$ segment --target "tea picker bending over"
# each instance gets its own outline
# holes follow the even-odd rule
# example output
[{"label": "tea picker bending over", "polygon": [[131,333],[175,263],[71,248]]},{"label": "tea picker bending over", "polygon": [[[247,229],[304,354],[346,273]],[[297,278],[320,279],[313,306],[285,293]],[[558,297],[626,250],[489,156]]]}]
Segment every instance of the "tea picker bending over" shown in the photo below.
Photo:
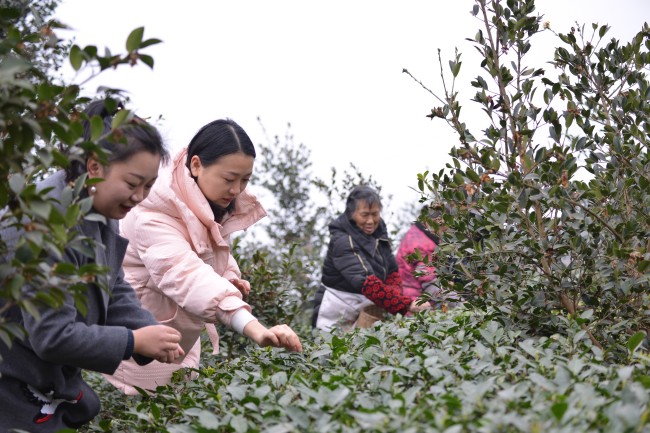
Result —
[{"label": "tea picker bending over", "polygon": [[430,264],[434,251],[440,243],[440,237],[446,230],[441,212],[426,206],[420,212],[427,217],[422,221],[417,221],[413,223],[400,242],[396,255],[399,271],[403,284],[403,294],[413,299],[418,299],[425,291],[431,295],[430,301],[435,308],[439,306],[444,310],[458,306],[463,300],[454,292],[447,292],[442,290],[436,282],[436,268]]},{"label": "tea picker bending over", "polygon": [[148,390],[171,383],[172,373],[184,367],[198,369],[201,353],[200,333],[206,328],[216,354],[219,344],[215,323],[223,323],[262,346],[282,347],[292,351],[301,351],[302,347],[298,337],[288,325],[279,325],[267,328],[254,317],[248,304],[242,299],[250,290],[249,282],[241,278],[240,270],[230,250],[229,241],[231,234],[246,229],[266,215],[260,203],[246,189],[252,174],[256,154],[252,141],[240,125],[229,119],[220,119],[203,126],[184,149],[174,159],[172,166],[161,173],[161,178],[146,201],[126,218],[121,225],[122,234],[130,239],[124,266],[127,280],[134,286],[145,308],[149,309],[157,319],[179,330],[182,334],[181,344],[187,355],[178,366],[154,362],[144,367],[130,360],[123,362],[115,373],[106,378],[126,394],[137,394],[135,386]]},{"label": "tea picker bending over", "polygon": [[[67,262],[78,268],[91,263],[107,267],[110,273],[97,278],[104,278],[105,286],[87,282],[85,314],[79,310],[72,296],[68,294],[62,307],[57,309],[39,305],[39,319],[13,305],[4,313],[3,319],[23,326],[28,334],[26,339],[13,341],[11,348],[0,342],[0,432],[16,429],[33,432],[55,432],[64,428],[77,428],[93,419],[100,410],[99,398],[82,378],[82,368],[111,374],[125,358],[144,365],[154,359],[160,362],[171,362],[184,353],[179,345],[180,333],[172,328],[158,324],[152,314],[142,308],[131,286],[124,280],[121,266],[127,240],[117,234],[118,220],[123,218],[146,197],[157,178],[160,164],[168,155],[157,130],[137,116],[113,135],[111,126],[112,114],[101,100],[90,104],[86,110],[88,117],[99,116],[103,120],[106,137],[98,143],[110,153],[106,165],[93,154],[86,155],[85,161],[77,161],[66,171],[55,172],[36,186],[40,189],[50,188],[49,196],[58,204],[57,212],[66,215],[61,198],[69,195],[69,183],[87,173],[88,179],[104,179],[86,188],[83,194],[93,198],[92,212],[105,218],[105,223],[98,218],[85,219],[77,228],[80,234],[94,241],[93,256],[88,256],[71,247],[66,248],[62,259],[51,254],[50,263]],[[3,228],[1,235],[11,252],[24,241],[15,225]],[[28,284],[22,288],[24,296],[31,298],[38,289]],[[90,136],[89,123],[84,121],[86,141]],[[14,257],[4,257],[3,262],[11,261]]]}]

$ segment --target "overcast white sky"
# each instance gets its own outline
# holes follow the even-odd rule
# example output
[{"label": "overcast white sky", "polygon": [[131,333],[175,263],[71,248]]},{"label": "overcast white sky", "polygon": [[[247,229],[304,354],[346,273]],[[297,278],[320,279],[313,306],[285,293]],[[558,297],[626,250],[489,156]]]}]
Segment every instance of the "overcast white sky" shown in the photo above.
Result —
[{"label": "overcast white sky", "polygon": [[[464,54],[458,89],[468,114],[474,92],[468,84],[479,72],[475,50],[465,38],[474,36],[480,25],[469,13],[474,3],[470,0],[437,1],[433,0],[339,0],[319,1],[297,0],[186,0],[182,2],[161,0],[63,0],[55,15],[73,30],[59,32],[60,37],[75,38],[80,46],[91,45],[121,53],[130,30],[144,25],[146,38],[158,38],[164,42],[145,51],[155,57],[154,71],[143,65],[133,68],[124,67],[91,81],[85,88],[93,91],[102,84],[129,90],[135,110],[142,116],[165,117],[160,129],[174,153],[185,145],[202,125],[217,118],[231,117],[246,129],[255,144],[267,141],[257,120],[259,116],[269,135],[284,135],[289,122],[296,142],[305,144],[311,151],[315,174],[326,177],[333,166],[342,172],[353,162],[363,173],[373,176],[397,204],[418,199],[414,191],[418,172],[440,170],[449,159],[448,152],[457,141],[450,128],[439,119],[432,121],[424,116],[439,103],[402,71],[404,67],[437,93],[443,93],[436,51],[441,48],[446,74],[456,47]],[[537,0],[537,9],[557,32],[567,33],[576,20],[589,25],[594,22],[611,25],[609,36],[629,40],[650,16],[650,0]],[[538,47],[537,68],[552,58],[553,34],[545,33],[532,43]],[[468,119],[467,123],[475,133],[486,126]]]}]

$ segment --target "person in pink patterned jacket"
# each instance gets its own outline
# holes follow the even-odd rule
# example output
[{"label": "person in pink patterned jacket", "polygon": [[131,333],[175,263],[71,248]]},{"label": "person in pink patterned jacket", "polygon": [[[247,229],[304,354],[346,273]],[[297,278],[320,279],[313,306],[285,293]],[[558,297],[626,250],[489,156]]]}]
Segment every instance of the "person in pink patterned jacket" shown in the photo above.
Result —
[{"label": "person in pink patterned jacket", "polygon": [[[430,265],[433,252],[440,243],[440,238],[428,224],[416,220],[402,238],[396,254],[396,258],[402,283],[402,294],[412,299],[416,299],[421,296],[424,291],[428,292],[431,296],[430,302],[435,307],[439,307],[445,310],[450,307],[455,307],[463,300],[454,292],[444,292],[436,283],[436,268]],[[439,227],[439,232],[444,232],[445,228],[441,226],[442,220],[440,212],[426,207],[422,210],[429,220],[436,220]]]},{"label": "person in pink patterned jacket", "polygon": [[250,290],[249,282],[242,279],[239,268],[230,251],[229,238],[232,233],[246,229],[267,214],[254,195],[245,190],[253,171],[256,150],[246,132],[231,119],[220,119],[206,125],[198,131],[188,146],[174,158],[172,166],[164,170],[147,198],[122,221],[120,233],[130,241],[123,264],[126,278],[134,288],[144,308],[152,312],[157,320],[181,332],[181,346],[187,355],[181,362],[174,364],[152,363],[143,367],[125,360],[113,375],[106,375],[107,380],[127,394],[137,394],[135,387],[153,391],[157,386],[169,384],[173,373],[183,367],[198,368],[201,348],[200,335],[205,328],[214,347],[213,354],[218,353],[218,335],[214,324],[220,322],[249,338],[261,346],[283,347],[292,351],[302,351],[300,339],[288,325],[278,325],[267,329],[252,315],[250,306],[244,301]]},{"label": "person in pink patterned jacket", "polygon": [[426,263],[430,261],[433,252],[439,243],[439,238],[434,234],[422,223],[418,221],[411,225],[411,226],[402,239],[398,248],[396,256],[400,276],[402,280],[402,293],[406,296],[413,298],[419,297],[422,293],[424,286],[432,282],[436,278],[435,267],[431,266]]}]

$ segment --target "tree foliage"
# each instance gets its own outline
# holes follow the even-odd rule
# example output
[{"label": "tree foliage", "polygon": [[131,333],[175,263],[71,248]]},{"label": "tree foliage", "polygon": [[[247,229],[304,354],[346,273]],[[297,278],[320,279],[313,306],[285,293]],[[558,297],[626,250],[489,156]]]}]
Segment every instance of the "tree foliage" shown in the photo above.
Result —
[{"label": "tree foliage", "polygon": [[434,207],[446,204],[454,209],[443,218],[450,229],[437,257],[442,283],[471,297],[473,305],[485,310],[492,305],[500,322],[525,326],[540,336],[567,328],[565,317],[580,324],[595,345],[620,356],[630,335],[649,329],[650,249],[650,165],[647,134],[650,130],[648,73],[650,33],[647,23],[629,43],[607,38],[608,26],[576,24],[568,33],[559,33],[554,58],[547,64],[531,64],[527,55],[539,32],[552,31],[536,12],[534,0],[476,1],[472,11],[482,25],[471,41],[480,54],[482,72],[471,83],[476,90],[473,101],[480,106],[487,120],[483,129],[473,125],[472,133],[462,120],[460,96],[453,88],[462,65],[459,52],[449,64],[453,84],[449,88],[443,77],[442,105],[431,110],[430,117],[444,119],[457,132],[460,144],[451,151],[452,162],[438,173],[420,175],[420,188]]},{"label": "tree foliage", "polygon": [[[92,78],[104,70],[126,64],[134,65],[140,61],[152,67],[153,60],[138,50],[160,41],[155,39],[143,40],[143,28],[135,29],[128,37],[126,55],[99,54],[96,46],[78,47],[58,38],[55,31],[66,26],[49,18],[58,2],[25,2],[16,0],[2,3],[0,7],[0,33],[3,37],[0,43],[0,177],[5,180],[0,186],[0,229],[14,226],[24,230],[24,234],[15,245],[0,238],[0,257],[4,258],[0,266],[0,344],[11,344],[12,338],[24,336],[22,330],[14,323],[7,321],[3,313],[16,304],[36,316],[37,306],[44,303],[52,307],[60,306],[67,294],[73,295],[81,312],[85,311],[83,299],[85,284],[106,270],[94,265],[78,269],[63,260],[63,251],[67,246],[83,252],[89,252],[89,240],[79,235],[74,228],[85,217],[91,207],[91,200],[78,197],[86,179],[82,178],[61,198],[65,212],[60,212],[45,191],[37,191],[34,183],[48,173],[67,166],[70,160],[80,157],[86,151],[93,151],[100,155],[105,154],[96,144],[102,135],[94,133],[90,141],[84,141],[82,123],[85,118],[81,110],[88,98],[82,97],[80,85],[63,83],[55,76],[70,49],[70,63],[75,69],[92,68]],[[114,118],[113,127],[117,128],[131,115],[127,109],[123,114]],[[29,296],[22,289],[26,284],[35,289]],[[115,94],[120,92],[108,89],[108,93]]]},{"label": "tree foliage", "polygon": [[[280,317],[295,326],[310,326],[311,301],[320,281],[320,271],[329,241],[328,224],[344,210],[348,193],[353,186],[360,184],[369,184],[381,192],[381,186],[371,177],[366,176],[353,165],[342,173],[333,168],[329,179],[323,180],[312,173],[311,152],[303,143],[296,143],[289,124],[283,136],[276,135],[257,145],[259,156],[255,171],[254,185],[261,194],[260,198],[269,215],[246,233],[237,237],[233,249],[243,274],[251,282],[252,292],[249,300],[258,318],[269,324],[276,323]],[[384,197],[383,202],[385,206],[390,204],[391,197]],[[227,340],[232,334],[224,328]]]},{"label": "tree foliage", "polygon": [[579,433],[647,431],[650,378],[647,374],[649,359],[637,350],[631,350],[625,364],[607,363],[576,324],[568,324],[566,336],[533,337],[489,319],[489,314],[456,311],[452,314],[439,313],[409,318],[398,318],[394,321],[344,334],[316,333],[305,341],[303,354],[289,353],[276,349],[252,349],[234,358],[206,357],[195,381],[178,380],[149,396],[125,398],[96,376],[89,376],[102,399],[104,411],[93,423],[81,431],[178,433],[205,432],[332,432],[349,433],[372,432],[458,432],[572,432]]},{"label": "tree foliage", "polygon": [[[5,0],[4,5],[4,18],[9,20],[15,31],[24,36],[21,46],[21,56],[29,60],[34,65],[36,70],[47,72],[47,76],[51,79],[56,77],[65,60],[70,44],[59,40],[56,35],[56,30],[65,27],[55,21],[48,19],[54,12],[61,0],[50,0],[37,2],[21,0]],[[8,26],[3,25],[0,34],[3,39],[8,37]]]}]

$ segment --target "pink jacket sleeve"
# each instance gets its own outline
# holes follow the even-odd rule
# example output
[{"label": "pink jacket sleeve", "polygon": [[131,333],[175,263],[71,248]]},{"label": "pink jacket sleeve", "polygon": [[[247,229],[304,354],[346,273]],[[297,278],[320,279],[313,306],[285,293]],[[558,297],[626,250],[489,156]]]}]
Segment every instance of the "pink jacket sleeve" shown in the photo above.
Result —
[{"label": "pink jacket sleeve", "polygon": [[228,259],[228,264],[226,269],[222,276],[224,279],[229,280],[235,278],[241,278],[241,273],[238,265],[233,256],[230,253]]},{"label": "pink jacket sleeve", "polygon": [[417,262],[415,265],[414,275],[417,280],[422,284],[430,282],[436,278],[435,267],[426,265],[424,262]]}]

